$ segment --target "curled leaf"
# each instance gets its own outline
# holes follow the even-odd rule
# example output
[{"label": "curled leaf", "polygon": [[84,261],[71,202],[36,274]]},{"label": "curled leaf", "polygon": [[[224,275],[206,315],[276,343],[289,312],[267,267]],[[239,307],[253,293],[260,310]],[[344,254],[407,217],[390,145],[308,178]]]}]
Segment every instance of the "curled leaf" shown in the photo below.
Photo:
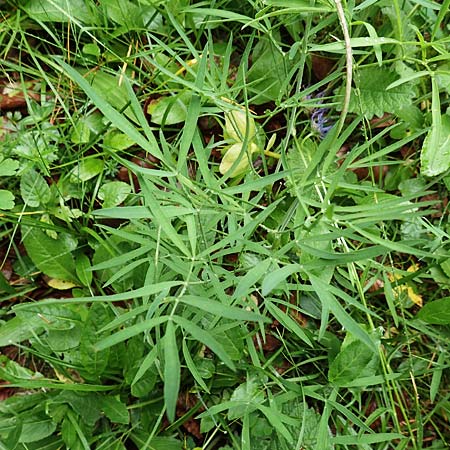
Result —
[{"label": "curled leaf", "polygon": [[250,141],[255,137],[256,133],[255,121],[250,115],[249,113],[243,110],[233,110],[225,114],[224,138],[230,140],[238,142],[242,142],[246,138]]},{"label": "curled leaf", "polygon": [[[250,161],[249,156],[253,153],[258,150],[258,146],[253,143],[249,144],[247,149],[243,148],[244,144],[241,142],[232,145],[227,151],[223,157],[221,163],[219,167],[219,172],[223,175],[227,175],[232,178],[242,174],[249,170],[250,165]],[[235,166],[236,161],[240,161],[236,164]],[[231,173],[227,173],[231,170]]]}]

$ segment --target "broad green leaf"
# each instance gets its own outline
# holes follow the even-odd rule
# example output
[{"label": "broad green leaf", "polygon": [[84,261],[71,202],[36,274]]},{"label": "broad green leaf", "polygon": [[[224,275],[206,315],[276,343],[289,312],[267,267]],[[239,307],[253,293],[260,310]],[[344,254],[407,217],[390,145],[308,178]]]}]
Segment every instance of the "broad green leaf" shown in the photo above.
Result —
[{"label": "broad green leaf", "polygon": [[81,0],[29,0],[24,6],[24,8],[28,14],[33,20],[45,22],[67,22],[80,21],[88,24],[92,23],[92,14],[87,6],[85,1]]},{"label": "broad green leaf", "polygon": [[450,324],[450,297],[446,297],[441,299],[426,303],[416,316],[419,319],[431,324],[441,325],[445,325]]},{"label": "broad green leaf", "polygon": [[13,194],[8,190],[6,190],[0,189],[0,210],[8,210],[13,209],[15,205],[14,198],[15,198]]},{"label": "broad green leaf", "polygon": [[121,150],[125,150],[134,145],[135,145],[135,141],[125,134],[117,131],[112,131],[105,135],[103,142],[103,146],[104,146],[115,151]]},{"label": "broad green leaf", "polygon": [[114,207],[120,204],[125,201],[128,196],[131,192],[131,186],[125,182],[117,181],[111,181],[103,184],[98,193],[98,197],[103,201],[103,208],[109,208]]},{"label": "broad green leaf", "polygon": [[70,405],[74,412],[83,417],[83,421],[90,426],[94,426],[101,416],[101,400],[102,398],[100,394],[96,392],[70,392],[66,391],[61,393],[53,399],[53,402],[57,404],[66,404]]},{"label": "broad green leaf", "polygon": [[121,78],[119,75],[112,75],[102,70],[99,70],[94,73],[89,73],[86,79],[91,83],[91,87],[101,98],[105,100],[117,110],[122,111],[127,117],[137,123],[136,115],[128,104],[129,104],[129,97],[126,86],[120,82]]},{"label": "broad green leaf", "polygon": [[89,43],[84,45],[83,44],[82,53],[84,54],[94,56],[98,58],[99,57],[101,53],[100,49],[97,44],[93,43]]},{"label": "broad green leaf", "polygon": [[262,38],[255,46],[252,55],[252,59],[253,63],[246,75],[247,88],[254,96],[252,100],[252,104],[260,104],[276,100],[284,93],[281,90],[286,80],[292,61],[289,60],[287,54],[283,54],[272,41],[266,38]]},{"label": "broad green leaf", "polygon": [[4,157],[0,155],[0,177],[7,176],[14,176],[19,167],[19,162],[15,160],[8,158],[4,159]]},{"label": "broad green leaf", "polygon": [[22,443],[30,443],[38,441],[46,437],[51,435],[56,429],[56,425],[47,415],[42,412],[37,412],[31,411],[21,415],[22,425],[22,432],[21,436],[19,440]]},{"label": "broad green leaf", "polygon": [[105,325],[110,322],[111,318],[110,311],[104,304],[98,303],[94,303],[90,308],[87,318],[85,319],[80,344],[80,355],[83,366],[82,377],[95,381],[103,374],[108,365],[109,355],[109,348],[99,350],[95,347],[101,337],[97,332]]},{"label": "broad green leaf", "polygon": [[263,403],[265,399],[264,391],[260,384],[254,378],[250,377],[247,381],[241,384],[234,390],[230,400],[232,402],[236,402],[235,406],[231,406],[228,411],[228,418],[231,420],[244,417],[243,416],[250,413],[259,407],[256,405]]},{"label": "broad green leaf", "polygon": [[142,8],[140,3],[134,3],[127,0],[103,0],[99,3],[106,9],[106,13],[109,19],[127,28],[142,28],[144,25],[142,14]]},{"label": "broad green leaf", "polygon": [[96,158],[85,158],[80,161],[69,173],[70,177],[70,181],[73,183],[85,182],[98,175],[103,171],[104,164],[103,160]]},{"label": "broad green leaf", "polygon": [[151,121],[159,125],[171,125],[180,123],[186,121],[187,110],[192,94],[189,92],[185,92],[177,95],[166,97],[162,97],[149,103],[147,111],[151,116]]},{"label": "broad green leaf", "polygon": [[406,83],[388,90],[387,87],[398,79],[398,75],[385,68],[375,67],[360,70],[358,76],[359,81],[357,89],[353,89],[349,108],[349,112],[362,113],[370,120],[374,115],[382,117],[384,113],[395,113],[406,105],[409,105],[414,95],[413,85],[410,83]]},{"label": "broad green leaf", "polygon": [[169,421],[173,422],[175,419],[176,405],[180,387],[180,371],[181,369],[175,332],[176,332],[173,322],[170,319],[167,324],[166,331],[163,341],[164,359],[164,399],[166,407],[166,413]]},{"label": "broad green leaf", "polygon": [[71,142],[75,144],[84,144],[89,142],[91,133],[90,129],[87,123],[83,120],[79,120],[79,121],[75,123],[74,127],[71,134]]},{"label": "broad green leaf", "polygon": [[38,172],[33,169],[30,169],[22,174],[21,178],[20,187],[21,195],[25,203],[26,204],[32,207],[39,207],[40,205],[44,205],[48,203],[51,197],[50,189],[46,181]]},{"label": "broad green leaf", "polygon": [[129,414],[126,405],[116,398],[111,396],[102,396],[100,402],[100,408],[110,420],[114,423],[129,424]]},{"label": "broad green leaf", "polygon": [[22,227],[22,240],[29,256],[38,269],[50,277],[68,281],[78,282],[76,275],[75,263],[71,253],[73,249],[71,243],[69,242],[60,235],[58,240],[51,238],[44,232],[38,228]]},{"label": "broad green leaf", "polygon": [[366,344],[358,340],[355,340],[343,348],[331,364],[329,368],[328,377],[331,383],[337,386],[344,386],[349,384],[361,377],[367,376],[366,369],[373,365],[373,361],[377,354],[368,350]]},{"label": "broad green leaf", "polygon": [[78,278],[84,286],[89,287],[92,282],[92,274],[91,265],[88,256],[84,254],[80,254],[75,258],[76,273]]},{"label": "broad green leaf", "polygon": [[432,125],[423,143],[421,155],[421,174],[428,176],[436,176],[446,171],[450,168],[450,116],[441,114],[440,110],[441,106],[438,86],[435,78],[432,78]]}]

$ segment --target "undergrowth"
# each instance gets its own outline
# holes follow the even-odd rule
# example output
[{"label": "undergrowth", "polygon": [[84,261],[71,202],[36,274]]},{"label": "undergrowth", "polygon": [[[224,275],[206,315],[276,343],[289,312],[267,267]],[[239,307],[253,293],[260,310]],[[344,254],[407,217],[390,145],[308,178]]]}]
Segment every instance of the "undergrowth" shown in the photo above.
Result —
[{"label": "undergrowth", "polygon": [[449,0],[262,0],[201,2],[185,0],[29,0],[25,2],[0,1],[0,85],[0,221],[1,227],[0,448],[8,450],[56,449],[141,450],[443,449],[449,446],[450,267],[447,200],[450,183],[450,75]]}]

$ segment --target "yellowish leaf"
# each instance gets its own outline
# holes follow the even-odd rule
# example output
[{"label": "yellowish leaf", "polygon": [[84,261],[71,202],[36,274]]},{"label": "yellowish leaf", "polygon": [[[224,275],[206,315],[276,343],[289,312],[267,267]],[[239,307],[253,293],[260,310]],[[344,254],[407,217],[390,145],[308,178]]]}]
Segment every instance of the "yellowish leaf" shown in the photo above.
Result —
[{"label": "yellowish leaf", "polygon": [[47,281],[48,286],[58,290],[67,290],[77,286],[78,285],[70,281],[61,280],[61,279],[52,278]]}]

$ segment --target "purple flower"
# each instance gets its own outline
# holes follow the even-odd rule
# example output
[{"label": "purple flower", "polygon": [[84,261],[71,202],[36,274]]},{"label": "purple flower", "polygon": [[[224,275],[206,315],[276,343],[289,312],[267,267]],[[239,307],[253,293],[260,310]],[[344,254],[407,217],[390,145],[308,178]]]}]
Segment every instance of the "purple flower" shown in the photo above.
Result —
[{"label": "purple flower", "polygon": [[[312,110],[311,121],[312,128],[319,133],[321,139],[324,139],[327,134],[330,130],[334,124],[326,116],[330,109],[318,106]],[[307,96],[308,99],[320,99],[325,96],[325,91],[319,91],[316,95],[312,94]],[[319,100],[317,103],[322,104],[322,100]]]}]

